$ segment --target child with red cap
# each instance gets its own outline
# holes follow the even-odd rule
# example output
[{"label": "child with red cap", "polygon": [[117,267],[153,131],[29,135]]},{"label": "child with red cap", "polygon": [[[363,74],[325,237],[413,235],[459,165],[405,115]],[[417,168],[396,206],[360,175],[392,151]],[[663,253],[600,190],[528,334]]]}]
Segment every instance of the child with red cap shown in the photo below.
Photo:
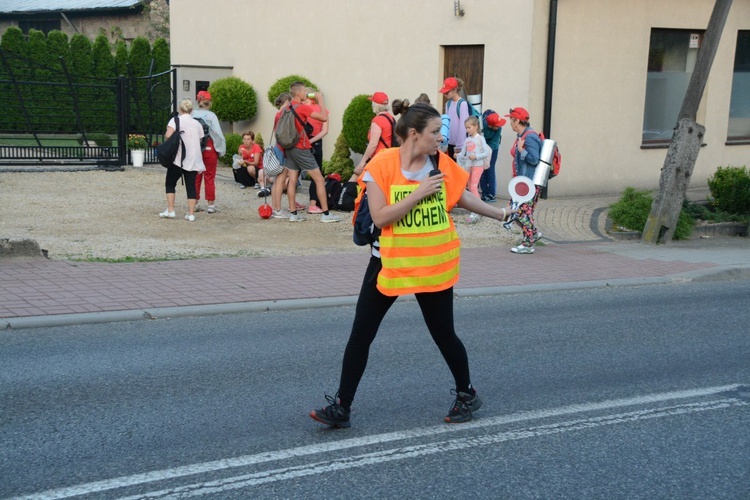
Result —
[{"label": "child with red cap", "polygon": [[485,140],[492,152],[489,163],[489,168],[484,170],[480,179],[479,184],[482,193],[481,199],[489,203],[496,203],[496,175],[495,168],[501,140],[502,127],[506,124],[506,120],[492,110],[489,109],[483,113],[482,125],[482,129]]}]

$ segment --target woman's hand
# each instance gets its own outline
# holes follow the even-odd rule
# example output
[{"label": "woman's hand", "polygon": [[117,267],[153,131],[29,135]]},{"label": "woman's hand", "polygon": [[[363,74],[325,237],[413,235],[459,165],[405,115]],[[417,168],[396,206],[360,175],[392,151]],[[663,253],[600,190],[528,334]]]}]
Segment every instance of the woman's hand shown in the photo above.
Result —
[{"label": "woman's hand", "polygon": [[444,175],[441,171],[441,173],[434,175],[429,176],[422,181],[419,186],[414,192],[418,196],[420,200],[429,196],[431,196],[439,192],[442,188]]}]

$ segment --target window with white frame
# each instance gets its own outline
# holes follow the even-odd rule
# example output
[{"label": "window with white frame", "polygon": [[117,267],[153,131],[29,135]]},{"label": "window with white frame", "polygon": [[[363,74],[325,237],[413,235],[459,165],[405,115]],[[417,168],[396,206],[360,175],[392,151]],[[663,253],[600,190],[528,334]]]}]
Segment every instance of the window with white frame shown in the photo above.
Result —
[{"label": "window with white frame", "polygon": [[750,142],[750,31],[741,29],[738,33],[734,62],[734,69],[732,83],[727,142],[740,142],[745,143]]},{"label": "window with white frame", "polygon": [[703,34],[702,30],[692,30],[652,28],[650,39],[647,80],[644,113],[642,139],[642,144],[666,144],[671,141],[677,120],[695,64]]}]

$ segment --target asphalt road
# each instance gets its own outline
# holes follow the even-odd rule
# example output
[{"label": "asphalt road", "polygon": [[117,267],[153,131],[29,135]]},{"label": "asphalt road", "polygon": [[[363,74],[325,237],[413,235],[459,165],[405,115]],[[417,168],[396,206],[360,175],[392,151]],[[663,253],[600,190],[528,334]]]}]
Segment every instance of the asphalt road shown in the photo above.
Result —
[{"label": "asphalt road", "polygon": [[404,497],[421,498],[750,498],[750,307],[750,279],[466,298],[456,301],[456,326],[469,352],[474,382],[485,403],[472,423],[452,426],[441,423],[452,400],[450,374],[429,338],[414,301],[400,299],[384,321],[356,400],[350,430],[330,430],[309,419],[308,410],[324,405],[323,392],[335,392],[342,353],[353,314],[352,307],[244,314],[0,332],[0,499],[35,494],[35,498],[382,498]]}]

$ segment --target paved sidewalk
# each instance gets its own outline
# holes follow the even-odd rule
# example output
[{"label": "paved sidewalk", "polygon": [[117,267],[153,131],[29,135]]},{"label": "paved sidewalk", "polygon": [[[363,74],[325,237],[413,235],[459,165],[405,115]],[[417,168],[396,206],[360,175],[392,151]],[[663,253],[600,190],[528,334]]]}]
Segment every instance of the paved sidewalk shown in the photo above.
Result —
[{"label": "paved sidewalk", "polygon": [[[320,307],[354,303],[369,256],[364,247],[361,252],[323,256],[263,258],[264,275],[244,269],[257,269],[257,261],[246,267],[242,262],[255,257],[200,259],[188,261],[168,261],[108,264],[58,261],[42,259],[22,260],[18,259],[0,260],[0,329],[102,322],[305,307]],[[534,255],[514,255],[507,247],[463,249],[461,277],[455,289],[458,296],[541,290],[658,283],[680,280],[750,277],[750,238],[699,239],[656,246],[614,241],[604,231],[607,208],[616,198],[591,198],[541,200],[537,222],[545,237]],[[320,284],[315,290],[303,284],[288,286],[300,268],[305,270],[305,280]],[[332,264],[320,267],[321,259]]]}]

